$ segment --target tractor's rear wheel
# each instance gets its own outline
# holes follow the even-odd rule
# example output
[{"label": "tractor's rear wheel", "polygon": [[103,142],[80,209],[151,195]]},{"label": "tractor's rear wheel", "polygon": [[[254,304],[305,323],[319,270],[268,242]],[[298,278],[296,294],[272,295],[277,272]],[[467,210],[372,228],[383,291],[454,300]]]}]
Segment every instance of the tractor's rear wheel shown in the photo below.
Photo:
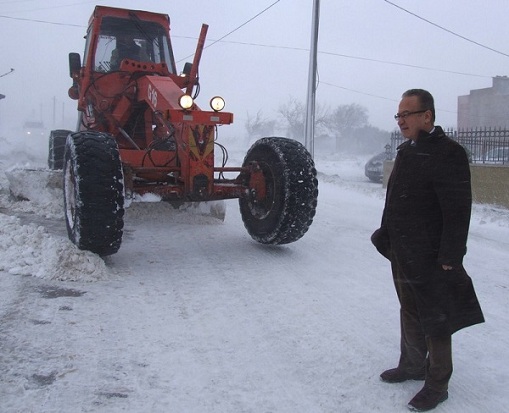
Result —
[{"label": "tractor's rear wheel", "polygon": [[120,247],[123,233],[124,199],[123,192],[124,188],[122,167],[116,142],[111,135],[99,132],[87,131],[69,134],[65,147],[63,171],[64,179],[63,189],[64,193],[64,205],[67,230],[69,238],[78,248],[91,251],[102,256],[110,255],[116,253]]},{"label": "tractor's rear wheel", "polygon": [[293,242],[301,238],[307,231],[313,220],[317,204],[318,184],[314,162],[311,156],[302,144],[292,139],[272,137],[268,137],[256,141],[245,156],[243,167],[253,165],[262,172],[265,189],[263,197],[256,193],[256,188],[251,188],[247,194],[239,199],[240,210],[245,227],[253,239],[264,244],[284,244]]},{"label": "tractor's rear wheel", "polygon": [[54,130],[50,132],[48,154],[48,165],[49,169],[54,170],[61,169],[63,168],[64,152],[67,136],[72,132],[68,130]]}]

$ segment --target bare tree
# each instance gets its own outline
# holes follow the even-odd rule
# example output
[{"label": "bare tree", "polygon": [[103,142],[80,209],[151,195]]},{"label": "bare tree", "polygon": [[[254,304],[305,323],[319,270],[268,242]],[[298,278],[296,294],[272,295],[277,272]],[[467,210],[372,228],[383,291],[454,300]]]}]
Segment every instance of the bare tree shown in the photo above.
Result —
[{"label": "bare tree", "polygon": [[280,106],[278,112],[283,118],[286,123],[288,137],[301,141],[304,135],[305,109],[302,103],[291,97],[289,101],[285,104]]},{"label": "bare tree", "polygon": [[276,120],[270,120],[263,117],[261,109],[259,110],[254,118],[247,114],[247,119],[245,123],[245,127],[248,135],[248,140],[257,139],[266,136],[270,136],[274,134],[275,124],[276,126]]},{"label": "bare tree", "polygon": [[353,103],[346,105],[341,105],[332,111],[325,124],[326,129],[329,130],[336,139],[336,150],[340,150],[345,145],[354,129],[364,127],[368,125],[368,111],[364,106]]},{"label": "bare tree", "polygon": [[351,152],[359,154],[371,154],[384,151],[386,144],[390,143],[391,133],[370,125],[366,125],[360,128],[354,128],[350,134],[350,138],[344,143],[343,148],[344,148]]},{"label": "bare tree", "polygon": [[[304,104],[291,97],[287,104],[280,106],[278,112],[284,119],[286,123],[288,137],[295,139],[301,142],[304,142],[306,109]],[[320,127],[326,124],[328,116],[326,108],[318,104],[316,107],[315,116],[315,127]]]}]

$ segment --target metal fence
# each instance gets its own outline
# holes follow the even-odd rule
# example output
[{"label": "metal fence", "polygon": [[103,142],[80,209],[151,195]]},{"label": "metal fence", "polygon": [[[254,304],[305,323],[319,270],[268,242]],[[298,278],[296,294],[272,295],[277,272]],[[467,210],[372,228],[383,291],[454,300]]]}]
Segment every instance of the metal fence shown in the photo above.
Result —
[{"label": "metal fence", "polygon": [[[509,166],[509,129],[481,128],[475,128],[477,129],[459,130],[448,129],[444,131],[448,136],[457,141],[466,149],[471,163],[480,164],[492,164]],[[396,153],[396,149],[405,139],[398,130],[391,134],[391,143],[386,148],[389,157],[393,159]]]}]

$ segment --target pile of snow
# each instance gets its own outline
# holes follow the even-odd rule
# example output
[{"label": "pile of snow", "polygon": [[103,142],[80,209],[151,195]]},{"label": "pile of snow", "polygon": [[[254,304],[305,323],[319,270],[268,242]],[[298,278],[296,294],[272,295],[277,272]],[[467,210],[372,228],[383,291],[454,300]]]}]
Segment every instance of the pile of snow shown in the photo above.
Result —
[{"label": "pile of snow", "polygon": [[62,197],[62,171],[54,171],[44,168],[33,167],[29,164],[24,166],[15,166],[7,169],[5,173],[8,183],[8,189],[10,193],[10,206],[20,212],[30,212],[39,214],[47,218],[62,217],[63,202]]},{"label": "pile of snow", "polygon": [[108,268],[100,257],[90,252],[80,250],[68,240],[64,233],[60,235],[49,232],[47,228],[39,223],[54,221],[63,227],[62,175],[61,171],[53,171],[28,163],[5,168],[0,179],[0,271],[18,275],[29,275],[45,279],[88,282],[109,279],[116,275]]},{"label": "pile of snow", "polygon": [[[102,258],[91,252],[80,250],[65,236],[65,230],[56,235],[49,229],[52,225],[64,228],[62,189],[62,171],[54,171],[28,163],[5,168],[0,181],[0,271],[18,275],[29,275],[41,278],[64,281],[77,281],[90,282],[116,278],[114,271],[106,265]],[[171,220],[204,224],[224,219],[225,209],[224,201],[220,201],[193,205],[188,203],[176,208],[167,203],[161,202],[159,197],[149,194],[142,197],[137,197],[131,205],[126,205],[126,220],[141,220],[152,219],[157,216],[164,216],[166,221]]]},{"label": "pile of snow", "polygon": [[90,252],[80,250],[67,239],[51,235],[41,226],[32,224],[22,225],[17,217],[0,214],[0,270],[17,275],[29,275],[41,278],[66,281],[94,281],[112,278],[113,274],[100,257]]}]

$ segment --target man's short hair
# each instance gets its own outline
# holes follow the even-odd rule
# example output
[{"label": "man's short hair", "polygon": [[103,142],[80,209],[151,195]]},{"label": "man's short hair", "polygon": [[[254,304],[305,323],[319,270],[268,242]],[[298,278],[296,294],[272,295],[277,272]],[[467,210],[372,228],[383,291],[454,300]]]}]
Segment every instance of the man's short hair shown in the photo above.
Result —
[{"label": "man's short hair", "polygon": [[432,114],[432,122],[436,121],[435,120],[435,112],[434,99],[430,92],[423,89],[410,89],[403,93],[402,97],[404,98],[406,97],[417,96],[420,102],[421,106],[421,110],[430,110]]}]

